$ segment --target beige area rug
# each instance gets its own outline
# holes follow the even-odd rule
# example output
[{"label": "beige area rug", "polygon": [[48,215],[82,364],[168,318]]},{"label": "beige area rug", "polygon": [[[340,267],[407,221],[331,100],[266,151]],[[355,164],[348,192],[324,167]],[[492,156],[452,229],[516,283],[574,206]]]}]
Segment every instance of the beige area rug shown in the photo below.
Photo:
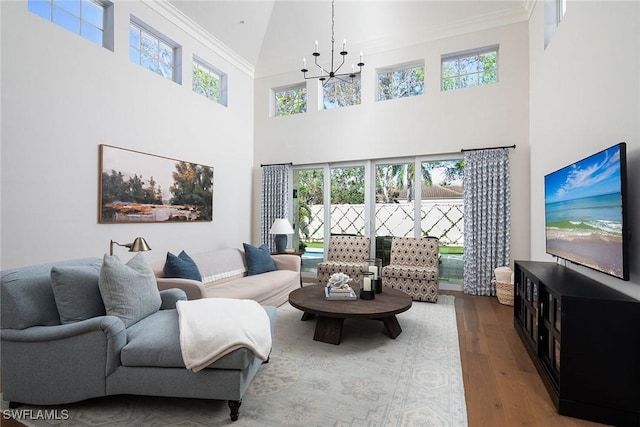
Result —
[{"label": "beige area rug", "polygon": [[410,310],[397,316],[403,331],[394,341],[387,336],[380,321],[352,319],[345,322],[341,344],[337,346],[313,341],[315,320],[301,322],[301,312],[286,304],[278,309],[278,321],[274,346],[269,363],[263,365],[243,400],[238,421],[231,423],[226,402],[215,401],[134,396],[115,396],[55,407],[37,407],[23,406],[19,409],[46,409],[69,410],[69,419],[62,421],[21,421],[30,426],[216,426],[231,425],[238,426],[467,426],[467,419],[453,296],[441,295],[437,304],[415,302]]}]

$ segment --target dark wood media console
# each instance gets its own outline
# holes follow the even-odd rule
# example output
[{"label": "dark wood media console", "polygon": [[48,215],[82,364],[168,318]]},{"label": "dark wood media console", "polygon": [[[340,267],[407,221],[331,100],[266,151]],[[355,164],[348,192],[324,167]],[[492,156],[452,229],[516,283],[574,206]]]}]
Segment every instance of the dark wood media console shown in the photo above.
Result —
[{"label": "dark wood media console", "polygon": [[560,414],[617,426],[640,426],[640,302],[630,297],[570,269],[552,262],[515,261],[514,325],[535,365],[557,409]]}]

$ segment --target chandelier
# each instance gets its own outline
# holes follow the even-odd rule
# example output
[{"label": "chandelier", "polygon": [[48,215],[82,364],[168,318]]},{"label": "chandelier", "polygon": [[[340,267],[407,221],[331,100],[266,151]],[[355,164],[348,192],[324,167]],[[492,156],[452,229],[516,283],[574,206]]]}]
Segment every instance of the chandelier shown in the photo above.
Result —
[{"label": "chandelier", "polygon": [[339,66],[334,69],[335,35],[334,26],[335,28],[335,0],[332,0],[332,16],[331,39],[331,67],[329,71],[318,63],[318,59],[320,56],[318,49],[318,40],[315,41],[315,51],[313,52],[314,62],[319,70],[319,75],[313,76],[307,76],[308,71],[306,64],[306,58],[303,58],[303,66],[302,71],[305,79],[317,79],[322,82],[323,87],[327,85],[333,78],[348,83],[353,83],[353,79],[360,74],[364,65],[362,61],[363,53],[360,51],[360,58],[357,64],[358,69],[357,72],[354,64],[351,65],[351,72],[338,73],[345,63],[345,58],[348,53],[346,50],[346,39],[343,40],[342,49],[339,53],[342,58]]}]

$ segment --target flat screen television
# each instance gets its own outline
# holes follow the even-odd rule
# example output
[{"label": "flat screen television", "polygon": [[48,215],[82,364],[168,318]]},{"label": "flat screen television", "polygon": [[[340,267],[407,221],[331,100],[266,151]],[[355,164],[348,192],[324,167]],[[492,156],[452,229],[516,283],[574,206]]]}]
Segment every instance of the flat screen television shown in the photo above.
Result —
[{"label": "flat screen television", "polygon": [[626,196],[626,144],[622,142],[549,174],[545,176],[545,209],[546,253],[624,280],[629,280],[628,253],[628,234],[626,220]]}]

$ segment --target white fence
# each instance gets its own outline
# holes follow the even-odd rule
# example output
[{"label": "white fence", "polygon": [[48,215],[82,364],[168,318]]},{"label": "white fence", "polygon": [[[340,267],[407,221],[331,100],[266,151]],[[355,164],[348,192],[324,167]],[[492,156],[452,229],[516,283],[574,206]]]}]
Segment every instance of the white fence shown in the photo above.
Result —
[{"label": "white fence", "polygon": [[[422,201],[420,214],[421,236],[430,236],[439,237],[441,245],[463,246],[464,220],[463,199],[448,199],[446,200],[436,200]],[[403,203],[376,204],[375,236],[414,237],[414,203]],[[339,205],[331,205],[331,221],[333,233],[355,234],[364,235],[364,204]],[[324,219],[324,205],[310,205],[311,220],[308,226],[309,234],[308,241],[323,241]]]}]

